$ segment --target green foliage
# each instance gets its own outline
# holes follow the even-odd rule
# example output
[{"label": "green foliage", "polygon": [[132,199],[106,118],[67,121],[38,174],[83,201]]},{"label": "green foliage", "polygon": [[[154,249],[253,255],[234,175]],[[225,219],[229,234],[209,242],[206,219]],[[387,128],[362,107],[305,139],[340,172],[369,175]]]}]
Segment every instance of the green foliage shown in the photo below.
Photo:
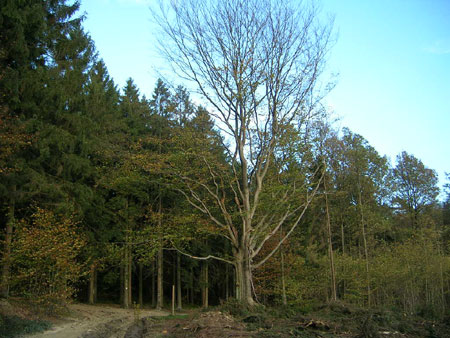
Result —
[{"label": "green foliage", "polygon": [[6,316],[0,315],[0,337],[8,338],[17,337],[21,337],[25,334],[32,334],[42,332],[50,328],[52,326],[49,322],[38,320],[31,320],[25,319],[15,316]]},{"label": "green foliage", "polygon": [[420,216],[427,212],[430,208],[437,203],[436,199],[439,193],[439,189],[437,185],[438,181],[437,175],[435,171],[426,167],[420,160],[406,152],[403,152],[397,156],[397,162],[396,166],[393,170],[393,175],[395,179],[395,191],[393,201],[399,211],[407,216],[409,225],[414,228],[418,226],[421,222]]},{"label": "green foliage", "polygon": [[222,303],[220,307],[221,311],[229,313],[231,316],[242,319],[246,318],[251,315],[262,315],[265,311],[263,306],[259,305],[254,306],[250,306],[239,300],[235,298],[230,298],[230,299]]}]

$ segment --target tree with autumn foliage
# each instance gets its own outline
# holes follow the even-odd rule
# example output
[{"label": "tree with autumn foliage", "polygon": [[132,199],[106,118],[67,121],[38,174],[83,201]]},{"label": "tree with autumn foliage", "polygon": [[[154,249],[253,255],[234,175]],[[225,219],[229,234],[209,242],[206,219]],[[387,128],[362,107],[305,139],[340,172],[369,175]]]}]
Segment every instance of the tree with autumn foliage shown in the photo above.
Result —
[{"label": "tree with autumn foliage", "polygon": [[80,233],[77,224],[70,218],[61,215],[57,215],[50,211],[38,208],[29,219],[21,219],[16,226],[15,239],[12,244],[11,260],[13,272],[10,283],[14,293],[18,295],[24,296],[35,304],[50,310],[55,310],[69,302],[77,290],[75,286],[80,277],[85,273],[85,266],[78,259],[86,243],[84,235]]}]

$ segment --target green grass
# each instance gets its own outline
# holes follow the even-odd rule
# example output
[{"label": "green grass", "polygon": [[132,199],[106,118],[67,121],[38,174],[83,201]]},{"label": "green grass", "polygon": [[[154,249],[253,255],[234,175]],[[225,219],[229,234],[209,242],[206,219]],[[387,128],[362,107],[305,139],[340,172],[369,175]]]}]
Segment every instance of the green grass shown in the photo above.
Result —
[{"label": "green grass", "polygon": [[37,333],[42,332],[50,328],[51,324],[48,322],[36,320],[29,320],[25,319],[15,316],[4,316],[0,315],[0,337],[10,338],[11,337],[17,337],[26,334]]}]

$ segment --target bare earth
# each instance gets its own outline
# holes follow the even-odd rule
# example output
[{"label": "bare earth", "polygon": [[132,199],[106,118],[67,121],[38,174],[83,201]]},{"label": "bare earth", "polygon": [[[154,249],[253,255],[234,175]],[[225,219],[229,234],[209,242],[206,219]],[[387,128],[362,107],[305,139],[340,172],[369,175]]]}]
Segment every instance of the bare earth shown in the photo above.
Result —
[{"label": "bare earth", "polygon": [[139,322],[142,318],[149,317],[167,316],[169,313],[164,311],[148,310],[144,309],[140,310],[126,309],[104,305],[99,306],[82,304],[73,304],[69,306],[71,315],[63,321],[54,323],[52,329],[39,334],[28,336],[35,338],[76,338],[80,337],[84,338],[119,337],[135,337],[132,331],[137,331],[133,328],[135,323]]},{"label": "bare earth", "polygon": [[183,315],[179,313],[173,317],[168,317],[168,312],[144,309],[139,311],[131,309],[127,310],[117,307],[106,305],[98,305],[74,304],[69,306],[71,315],[63,320],[52,320],[53,328],[43,333],[32,335],[26,337],[41,338],[119,338],[181,337],[211,338],[232,337],[252,337],[255,332],[249,332],[244,324],[235,320],[229,315],[219,311],[202,312],[198,311],[189,311]]}]

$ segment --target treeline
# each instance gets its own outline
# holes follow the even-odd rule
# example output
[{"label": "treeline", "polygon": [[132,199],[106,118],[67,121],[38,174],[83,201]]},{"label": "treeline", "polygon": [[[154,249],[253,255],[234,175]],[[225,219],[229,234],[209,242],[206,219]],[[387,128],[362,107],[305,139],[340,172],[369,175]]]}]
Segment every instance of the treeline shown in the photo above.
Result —
[{"label": "treeline", "polygon": [[[436,315],[445,314],[450,297],[450,262],[449,258],[450,190],[443,204],[438,201],[437,174],[408,152],[398,154],[394,167],[360,136],[347,129],[338,131],[328,124],[324,115],[317,113],[307,120],[279,123],[273,142],[274,129],[261,132],[254,123],[244,127],[255,133],[254,148],[243,142],[242,153],[250,159],[245,161],[232,151],[238,136],[218,131],[220,126],[205,107],[194,105],[185,87],[174,87],[158,79],[151,98],[143,97],[131,78],[120,91],[95,51],[94,43],[82,28],[83,18],[76,15],[79,5],[62,0],[46,1],[35,0],[26,2],[10,1],[1,7],[0,82],[0,222],[2,229],[1,296],[6,297],[24,297],[36,304],[57,307],[74,298],[85,302],[113,301],[128,307],[147,304],[160,308],[169,300],[175,285],[178,309],[185,303],[207,306],[232,297],[254,299],[265,304],[298,304],[305,306],[338,299],[368,307],[389,306],[408,312]],[[235,239],[252,237],[247,247],[240,247]]]}]

